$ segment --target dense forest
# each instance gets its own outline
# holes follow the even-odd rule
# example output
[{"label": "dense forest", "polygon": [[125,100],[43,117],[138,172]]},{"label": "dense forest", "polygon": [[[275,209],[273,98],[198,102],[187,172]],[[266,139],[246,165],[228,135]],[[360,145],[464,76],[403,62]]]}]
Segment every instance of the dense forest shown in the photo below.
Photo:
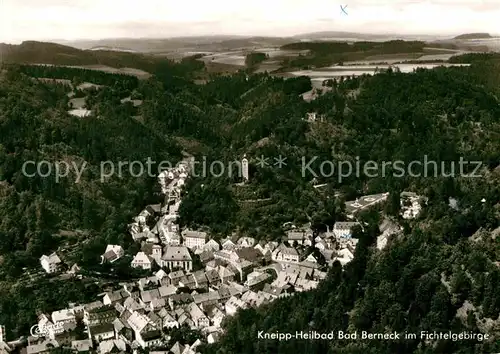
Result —
[{"label": "dense forest", "polygon": [[[362,232],[354,261],[342,271],[337,264],[317,290],[278,301],[262,309],[244,311],[225,324],[227,334],[217,346],[206,348],[209,353],[361,352],[389,353],[486,353],[500,351],[492,342],[479,343],[473,341],[426,343],[419,341],[338,342],[304,341],[281,342],[257,340],[257,331],[350,330],[416,332],[423,330],[487,332],[498,335],[498,316],[500,308],[498,256],[499,244],[492,231],[500,226],[500,124],[499,83],[496,57],[472,56],[456,59],[473,63],[470,67],[421,70],[407,74],[392,71],[333,82],[331,91],[308,103],[299,95],[313,88],[308,77],[286,79],[266,74],[213,75],[205,85],[195,85],[192,79],[204,72],[203,63],[192,58],[176,63],[161,60],[149,66],[154,76],[146,80],[72,68],[6,65],[0,74],[0,281],[0,323],[7,325],[13,338],[25,333],[36,320],[36,313],[60,308],[70,301],[85,301],[93,288],[88,285],[43,278],[29,283],[57,296],[53,299],[46,296],[20,297],[26,277],[25,269],[39,269],[39,256],[58,249],[72,249],[62,261],[91,269],[108,243],[123,245],[129,255],[137,251],[127,231],[127,224],[148,203],[160,202],[156,177],[145,175],[135,176],[129,171],[101,182],[100,165],[103,161],[179,161],[184,150],[199,160],[231,162],[246,154],[250,161],[250,182],[240,187],[238,175],[202,176],[188,180],[180,210],[182,226],[205,227],[215,239],[237,232],[261,239],[280,239],[284,222],[310,223],[317,232],[345,218],[345,202],[363,194],[390,192],[392,197],[407,189],[427,196],[429,201],[421,216],[413,222],[401,221],[406,232],[381,253],[373,249],[381,211],[397,218],[397,202],[361,216],[369,226]],[[446,169],[438,166],[429,177],[397,176],[390,172],[379,176],[351,175],[340,180],[335,176],[304,174],[301,161],[317,158],[310,168],[318,172],[322,161],[376,162],[430,160],[447,162]],[[27,177],[21,172],[25,161],[64,161],[86,169],[77,184],[73,173],[59,181],[50,177]],[[95,113],[83,119],[67,114],[69,86],[33,78],[54,78],[105,85],[101,89],[85,92],[86,106]],[[449,177],[449,165],[460,160],[481,161],[481,178]],[[463,319],[454,316],[467,299],[475,308]],[[307,112],[315,112],[326,117],[323,122],[305,122]],[[142,104],[139,108],[120,101],[126,97],[140,97]],[[273,157],[286,156],[287,165],[279,169],[273,166]],[[270,166],[259,167],[256,158],[262,155],[270,158]],[[458,210],[448,206],[449,197],[459,200]],[[373,47],[361,43],[356,46],[362,52]],[[467,164],[463,173],[472,173],[475,167]],[[313,187],[319,183],[328,183],[323,191]]]},{"label": "dense forest", "polygon": [[[336,146],[332,154],[343,159],[352,159],[356,153],[362,160],[389,161],[400,160],[404,161],[417,160],[426,155],[437,161],[455,161],[460,157],[483,162],[482,178],[454,177],[403,178],[390,177],[352,180],[344,183],[366,193],[388,191],[395,197],[402,190],[411,189],[430,197],[422,216],[410,223],[403,222],[405,233],[382,252],[374,248],[380,214],[377,210],[359,216],[369,227],[359,236],[360,242],[356,250],[355,260],[342,270],[339,263],[331,269],[327,279],[314,291],[279,300],[261,308],[242,311],[225,323],[226,333],[221,342],[206,349],[205,353],[450,353],[491,353],[500,351],[500,297],[497,290],[500,286],[499,254],[500,196],[499,102],[497,97],[500,80],[492,81],[490,67],[499,68],[497,61],[486,61],[480,54],[481,61],[473,56],[460,58],[475,63],[469,68],[441,68],[431,71],[418,69],[414,74],[388,73],[352,80],[346,86],[360,89],[355,99],[348,99],[342,86],[330,95],[322,96],[311,104],[318,111],[326,114],[329,121],[325,124],[320,123],[323,134],[316,132],[314,142],[318,144],[330,134],[331,140],[326,146]],[[259,330],[265,333],[307,331],[327,332],[417,333],[417,340],[293,340],[285,341],[258,339]],[[489,341],[465,340],[420,340],[420,331],[489,333]],[[388,203],[383,212],[396,216],[397,204]],[[459,209],[449,208],[449,197],[459,199]],[[337,219],[335,205],[322,209]]]},{"label": "dense forest", "polygon": [[423,53],[424,49],[425,43],[420,41],[411,41],[394,40],[383,42],[367,42],[363,41],[350,43],[344,42],[332,42],[328,41],[316,42],[302,42],[286,44],[281,47],[282,50],[286,50],[305,51],[298,57],[284,59],[282,63],[283,69],[288,68],[301,68],[308,69],[312,67],[317,67],[328,66],[337,63],[341,63],[345,61],[352,61],[365,59],[366,57],[385,54],[398,54],[405,53],[409,54],[416,53]]}]

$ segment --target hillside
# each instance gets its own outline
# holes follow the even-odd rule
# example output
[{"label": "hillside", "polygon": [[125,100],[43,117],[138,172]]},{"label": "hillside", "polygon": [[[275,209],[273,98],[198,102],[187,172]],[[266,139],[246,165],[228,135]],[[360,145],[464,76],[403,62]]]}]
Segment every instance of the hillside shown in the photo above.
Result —
[{"label": "hillside", "polygon": [[[317,233],[346,218],[345,201],[367,194],[390,192],[390,204],[360,216],[367,226],[360,234],[354,261],[342,271],[336,263],[321,287],[257,310],[247,309],[225,324],[226,335],[206,353],[327,353],[350,352],[393,353],[488,353],[500,351],[495,342],[399,341],[358,342],[318,341],[261,341],[257,331],[335,330],[404,331],[469,331],[492,334],[494,341],[499,339],[496,323],[500,307],[498,259],[498,238],[492,239],[492,232],[500,226],[500,181],[498,177],[500,125],[499,85],[497,60],[489,56],[470,55],[457,59],[472,62],[472,67],[424,69],[408,74],[389,71],[380,74],[333,82],[331,91],[308,103],[299,95],[312,89],[311,79],[302,76],[286,80],[266,74],[211,75],[203,86],[191,81],[201,68],[190,61],[174,63],[127,53],[114,53],[110,58],[147,64],[152,60],[156,76],[143,81],[73,68],[6,64],[0,80],[0,252],[0,323],[7,325],[10,337],[28,333],[39,311],[49,312],[75,301],[86,301],[88,293],[101,291],[110,275],[115,283],[136,277],[126,261],[112,269],[98,263],[107,244],[121,244],[129,256],[139,252],[127,230],[127,224],[148,204],[160,202],[154,164],[152,174],[127,169],[103,180],[102,162],[112,162],[117,169],[120,162],[179,161],[184,149],[199,162],[222,162],[225,167],[246,154],[250,161],[250,181],[243,189],[235,185],[242,180],[237,174],[216,175],[201,168],[187,181],[179,210],[181,227],[204,227],[216,241],[238,232],[262,240],[279,240],[284,236],[283,223],[309,224]],[[421,165],[400,177],[390,167],[384,174],[350,173],[346,177],[322,172],[324,162],[342,161],[354,163],[401,161],[406,165],[427,159],[438,163],[429,171]],[[85,280],[65,283],[56,278],[32,280],[27,272],[39,271],[39,256],[59,250],[68,266],[76,263],[85,269]],[[11,50],[11,58],[27,60],[26,53],[60,62],[66,55],[79,62],[93,61],[99,53],[29,42]],[[420,48],[421,42],[397,43],[314,44],[309,48],[327,57],[330,50],[362,52]],[[63,162],[86,168],[77,183],[77,170],[61,180],[22,172],[25,161]],[[429,203],[417,220],[410,221],[398,219],[399,193],[407,189],[426,196]],[[104,87],[74,92],[94,114],[81,119],[68,114],[70,85],[40,78],[68,79],[74,84],[89,80]],[[401,222],[405,233],[381,253],[373,248],[380,219],[386,216]],[[449,162],[480,161],[482,178],[450,177]],[[325,116],[324,122],[308,122],[303,119],[311,111]],[[463,319],[455,317],[469,302],[475,309]],[[305,173],[302,162],[317,158],[309,167],[318,174]],[[272,164],[278,155],[288,158],[281,169]],[[459,200],[460,210],[449,208],[449,197]],[[316,182],[329,184],[323,193],[313,188]],[[258,166],[259,156],[270,158],[268,166]],[[130,97],[142,101],[139,107],[123,101]],[[463,174],[474,173],[475,164],[464,166]],[[43,289],[45,295],[30,290]]]},{"label": "hillside", "polygon": [[200,51],[205,50],[209,51],[226,50],[232,50],[244,47],[252,48],[253,47],[278,46],[295,41],[291,38],[271,37],[237,36],[199,36],[197,37],[182,37],[158,39],[149,39],[145,38],[137,39],[131,38],[107,39],[92,41],[80,41],[60,42],[63,44],[67,44],[80,49],[88,49],[98,47],[120,48],[137,52],[148,53],[161,53],[179,51]]},{"label": "hillside", "polygon": [[459,40],[475,39],[479,39],[494,38],[488,33],[469,33],[460,35],[454,37],[454,39]]},{"label": "hillside", "polygon": [[117,68],[133,68],[143,70],[152,74],[162,62],[166,61],[164,59],[133,53],[112,51],[94,50],[81,50],[72,47],[54,43],[30,41],[26,41],[18,45],[14,45],[0,44],[0,49],[2,53],[4,63],[45,64],[75,66],[89,66],[93,65],[106,66]]},{"label": "hillside", "polygon": [[382,42],[372,42],[362,41],[358,42],[334,41],[297,42],[284,45],[280,48],[283,50],[308,51],[308,54],[303,54],[296,58],[287,58],[282,63],[283,68],[299,68],[303,69],[317,67],[324,67],[347,61],[355,61],[379,55],[414,54],[418,57],[424,53],[425,43],[420,41],[411,41],[393,40]]},{"label": "hillside", "polygon": [[[360,240],[353,263],[341,270],[340,264],[330,270],[327,280],[316,290],[276,301],[260,308],[243,310],[224,325],[225,333],[220,342],[206,348],[205,353],[360,353],[491,353],[500,351],[500,297],[495,290],[500,284],[498,231],[500,214],[500,177],[498,170],[500,155],[494,152],[489,158],[479,157],[479,161],[490,161],[484,172],[484,178],[472,179],[465,177],[446,178],[396,179],[379,177],[363,183],[365,193],[386,190],[398,191],[409,188],[431,197],[423,215],[414,221],[400,221],[404,226],[404,235],[393,240],[387,250],[379,251],[374,247],[382,212],[391,214],[390,207],[365,213],[358,218],[369,225],[357,236]],[[474,64],[470,70],[455,69],[421,70],[414,74],[396,74],[378,75],[361,84],[362,90],[355,102],[346,103],[353,109],[349,115],[329,115],[329,122],[336,127],[334,155],[349,160],[354,158],[349,151],[356,151],[363,158],[378,161],[407,160],[423,155],[432,156],[438,161],[451,161],[461,156],[479,153],[479,142],[485,135],[491,150],[494,140],[500,138],[500,126],[494,117],[500,116],[498,101],[489,90],[475,84],[485,80],[489,69],[483,62]],[[296,331],[337,332],[406,333],[462,331],[487,334],[491,339],[480,341],[427,340],[418,337],[414,340],[267,340],[259,337],[259,333],[296,333]],[[460,199],[460,210],[453,210],[447,205],[450,195]],[[460,141],[462,133],[469,136],[467,153]],[[468,108],[460,104],[462,94],[466,97],[473,97]],[[319,99],[325,105],[333,101],[325,96]],[[482,198],[492,201],[489,207],[481,203]],[[335,206],[331,206],[324,210],[336,214]],[[318,137],[327,138],[317,131],[315,141],[320,144]],[[328,125],[321,125],[320,131],[326,131]],[[498,88],[499,78],[491,88]],[[439,148],[437,139],[446,145]],[[479,102],[487,104],[480,109]]]}]

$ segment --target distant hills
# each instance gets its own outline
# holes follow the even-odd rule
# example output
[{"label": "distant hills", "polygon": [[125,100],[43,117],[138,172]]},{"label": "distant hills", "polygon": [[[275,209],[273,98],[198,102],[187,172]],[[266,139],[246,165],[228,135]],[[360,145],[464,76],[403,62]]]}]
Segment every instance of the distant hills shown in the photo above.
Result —
[{"label": "distant hills", "polygon": [[115,68],[133,68],[151,72],[161,62],[166,60],[163,58],[159,58],[139,53],[134,53],[122,51],[100,50],[82,50],[69,46],[55,43],[31,41],[26,41],[18,45],[0,44],[0,50],[3,62],[9,63],[32,64],[45,64],[75,66],[107,66]]},{"label": "distant hills", "polygon": [[106,39],[91,41],[86,40],[82,41],[55,41],[60,43],[81,49],[104,48],[120,48],[121,51],[126,51],[159,54],[175,51],[205,51],[209,52],[226,51],[242,48],[247,48],[269,46],[280,46],[298,40],[294,38],[269,37],[249,36],[251,37],[238,36],[197,36],[195,37],[183,37],[156,39],[157,38],[130,38]]},{"label": "distant hills", "polygon": [[488,33],[466,33],[468,34],[463,34],[455,37],[453,38],[457,40],[472,39],[481,39],[494,38]]},{"label": "distant hills", "polygon": [[163,38],[126,38],[93,40],[59,41],[55,42],[81,49],[109,49],[130,52],[161,54],[178,51],[193,51],[216,52],[228,51],[240,49],[254,49],[266,47],[278,47],[296,42],[319,41],[341,41],[346,42],[365,41],[378,42],[396,40],[432,42],[441,41],[452,41],[470,38],[489,38],[489,34],[464,34],[457,37],[430,35],[375,34],[340,31],[325,31],[299,34],[287,37],[222,35]]}]

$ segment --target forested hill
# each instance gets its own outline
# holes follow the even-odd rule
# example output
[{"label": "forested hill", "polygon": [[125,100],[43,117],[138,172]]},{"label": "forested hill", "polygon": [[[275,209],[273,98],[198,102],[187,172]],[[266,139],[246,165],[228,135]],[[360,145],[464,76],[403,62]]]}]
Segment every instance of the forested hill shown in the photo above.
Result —
[{"label": "forested hill", "polygon": [[492,38],[492,36],[488,33],[468,33],[460,35],[459,35],[453,38],[456,39],[460,39],[464,40],[471,39],[477,39]]},{"label": "forested hill", "polygon": [[[497,92],[500,81],[487,78],[496,63],[477,62],[469,69],[440,69],[432,71],[420,70],[412,74],[389,73],[368,79],[361,84],[361,91],[353,102],[346,102],[350,109],[348,114],[333,116],[331,122],[337,129],[330,131],[338,142],[334,154],[345,159],[350,150],[360,154],[362,160],[388,161],[420,159],[423,155],[434,156],[437,161],[452,161],[462,156],[466,159],[484,161],[482,178],[455,177],[399,178],[375,178],[363,183],[365,193],[376,190],[387,190],[394,194],[409,187],[429,197],[429,202],[422,215],[415,221],[403,222],[404,234],[381,252],[374,248],[381,215],[377,209],[359,217],[369,225],[364,232],[359,234],[360,241],[353,261],[342,271],[339,263],[331,269],[327,278],[317,290],[278,300],[261,308],[243,310],[225,324],[225,333],[220,342],[206,348],[205,353],[493,353],[500,351],[500,186],[500,158],[498,141],[500,137],[500,103],[492,92]],[[384,340],[259,340],[259,330],[263,333],[291,333],[313,331],[326,334],[331,331],[383,333],[416,333],[418,339]],[[465,340],[420,340],[420,331],[455,332],[466,331],[491,335],[489,341]],[[313,104],[327,112],[332,98],[322,97]],[[456,210],[449,206],[449,197],[458,198],[460,205]],[[389,203],[383,212],[392,215],[394,204]]]},{"label": "forested hill", "polygon": [[[498,266],[498,238],[492,239],[492,231],[500,226],[500,185],[497,173],[500,162],[500,110],[496,62],[485,57],[466,68],[442,68],[406,74],[390,71],[382,74],[332,82],[330,92],[309,103],[299,95],[312,89],[309,77],[285,79],[266,74],[248,75],[242,72],[229,76],[212,76],[206,85],[195,85],[191,79],[199,68],[192,62],[160,62],[153,78],[141,81],[69,68],[8,65],[0,73],[0,301],[0,323],[6,325],[12,338],[28,333],[38,313],[62,309],[71,301],[87,301],[95,279],[77,282],[31,280],[27,272],[39,269],[39,256],[59,249],[64,264],[79,264],[83,269],[110,273],[110,269],[99,265],[99,258],[108,244],[121,244],[129,256],[139,252],[127,231],[127,225],[146,204],[159,202],[155,176],[126,172],[101,181],[99,167],[103,161],[178,161],[184,149],[199,159],[223,161],[225,165],[247,154],[250,161],[250,183],[241,187],[234,185],[242,180],[237,176],[190,178],[179,210],[181,226],[205,227],[216,240],[237,232],[260,239],[279,240],[283,235],[283,223],[311,223],[316,232],[345,219],[345,202],[363,194],[390,192],[391,200],[405,189],[426,195],[430,201],[418,221],[402,222],[406,234],[380,255],[372,247],[380,214],[376,212],[362,217],[369,225],[362,236],[355,260],[343,273],[336,266],[319,290],[275,303],[261,310],[247,310],[228,323],[220,345],[208,350],[226,353],[330,353],[348,344],[317,342],[264,342],[256,338],[257,329],[270,331],[354,329],[416,331],[420,329],[451,330],[463,328],[498,333],[491,325],[500,310]],[[340,181],[335,177],[303,175],[300,161],[318,157],[312,168],[318,171],[320,161],[402,161],[407,163],[425,158],[438,161],[481,161],[483,178],[411,177],[352,175]],[[54,178],[28,177],[22,173],[23,163],[29,160],[88,164],[78,184],[74,172],[57,183]],[[373,347],[376,353],[421,353],[417,343],[380,342]],[[281,155],[288,158],[285,168],[258,167],[255,157],[263,155],[271,159]],[[83,118],[68,115],[72,93],[93,114]],[[442,343],[444,352],[473,352],[474,342]],[[454,316],[467,299],[475,309],[464,324]],[[113,276],[130,277],[129,258],[121,266],[115,262]],[[324,115],[326,121],[311,123],[303,120],[309,111]],[[368,351],[369,343],[349,343],[352,352]],[[87,90],[74,88],[87,80],[104,86]],[[382,211],[396,218],[399,203],[393,202]],[[489,344],[479,344],[475,352],[495,352]],[[450,196],[460,201],[458,211],[448,206]],[[323,194],[312,186],[317,183],[329,183]],[[139,107],[123,100],[131,97],[142,102]],[[479,241],[473,242],[468,238],[481,229]],[[55,297],[41,297],[38,288]],[[465,173],[472,173],[474,166],[467,166]]]},{"label": "forested hill", "polygon": [[[46,64],[72,66],[108,66],[114,68],[128,68],[139,69],[154,74],[160,70],[165,69],[167,64],[171,71],[176,67],[166,59],[144,54],[101,50],[82,50],[59,44],[47,42],[26,41],[18,45],[11,45],[0,43],[0,51],[4,63],[27,64]],[[199,62],[192,62],[197,65],[191,70],[198,70],[203,68],[203,64]]]}]

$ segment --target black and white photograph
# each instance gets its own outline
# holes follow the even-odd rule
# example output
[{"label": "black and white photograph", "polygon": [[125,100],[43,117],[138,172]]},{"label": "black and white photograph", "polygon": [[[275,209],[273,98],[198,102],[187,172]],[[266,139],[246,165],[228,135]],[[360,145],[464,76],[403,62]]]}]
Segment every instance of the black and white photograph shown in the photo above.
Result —
[{"label": "black and white photograph", "polygon": [[0,354],[117,354],[500,354],[500,0],[256,0],[252,1],[94,0],[0,0]]}]

